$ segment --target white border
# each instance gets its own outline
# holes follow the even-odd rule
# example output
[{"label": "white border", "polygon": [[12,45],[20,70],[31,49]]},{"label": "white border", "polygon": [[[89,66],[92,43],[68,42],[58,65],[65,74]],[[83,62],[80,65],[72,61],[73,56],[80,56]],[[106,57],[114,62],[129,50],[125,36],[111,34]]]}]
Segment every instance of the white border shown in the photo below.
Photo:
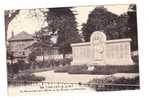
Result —
[{"label": "white border", "polygon": [[[83,99],[92,100],[96,99],[99,100],[109,100],[113,99],[113,100],[117,99],[126,100],[132,100],[130,99],[140,100],[140,99],[144,100],[148,99],[149,83],[149,62],[149,56],[148,58],[149,52],[149,44],[148,46],[149,41],[148,22],[149,15],[148,14],[148,5],[147,0],[137,0],[139,1],[131,0],[39,0],[1,0],[0,7],[0,55],[0,94],[1,100],[5,99],[12,99],[19,100],[34,99],[34,98],[38,100],[43,99],[54,99],[52,100],[58,99],[79,100]],[[4,10],[9,9],[17,9],[40,8],[54,7],[73,6],[79,6],[94,5],[113,4],[127,4],[130,3],[137,3],[138,25],[139,45],[140,68],[141,84],[141,90],[131,91],[125,91],[109,92],[89,93],[59,93],[56,95],[50,94],[52,95],[47,96],[43,96],[39,97],[40,96],[32,97],[7,97],[7,86],[6,67],[5,43],[4,24]]]}]

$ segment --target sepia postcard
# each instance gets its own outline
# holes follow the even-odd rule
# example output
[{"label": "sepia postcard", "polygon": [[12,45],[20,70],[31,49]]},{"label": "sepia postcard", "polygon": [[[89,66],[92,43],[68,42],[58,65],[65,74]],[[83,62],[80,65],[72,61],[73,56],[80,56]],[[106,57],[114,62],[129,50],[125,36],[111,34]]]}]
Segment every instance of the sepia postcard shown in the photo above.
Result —
[{"label": "sepia postcard", "polygon": [[115,4],[111,5],[105,5],[83,6],[48,8],[22,9],[5,10],[5,33],[6,37],[7,57],[7,70],[8,92],[8,96],[25,95],[39,95],[55,93],[60,92],[68,92],[73,91],[82,92],[80,91],[89,92],[118,91],[125,90],[136,90],[140,88],[139,75],[138,45],[137,24],[137,9],[136,4]]}]

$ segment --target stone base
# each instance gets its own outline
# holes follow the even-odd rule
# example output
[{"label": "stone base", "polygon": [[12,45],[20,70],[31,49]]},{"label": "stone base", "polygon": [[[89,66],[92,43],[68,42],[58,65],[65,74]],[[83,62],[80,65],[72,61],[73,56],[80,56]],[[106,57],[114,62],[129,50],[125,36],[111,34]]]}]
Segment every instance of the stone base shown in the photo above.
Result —
[{"label": "stone base", "polygon": [[97,60],[93,61],[92,61],[88,64],[91,66],[102,66],[107,64],[102,60],[103,61]]}]

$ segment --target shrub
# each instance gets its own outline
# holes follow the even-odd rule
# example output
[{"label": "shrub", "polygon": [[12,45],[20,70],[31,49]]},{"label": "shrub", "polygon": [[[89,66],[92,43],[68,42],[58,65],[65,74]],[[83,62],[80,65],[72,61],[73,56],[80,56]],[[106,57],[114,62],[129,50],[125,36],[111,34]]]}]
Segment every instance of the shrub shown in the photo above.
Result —
[{"label": "shrub", "polygon": [[68,66],[58,67],[59,68],[55,69],[55,72],[68,72],[70,74],[89,74],[89,71],[87,71],[87,66],[83,65],[79,66],[72,66],[66,65]]},{"label": "shrub", "polygon": [[108,75],[116,73],[137,73],[139,72],[138,65],[130,65],[116,66],[112,65],[114,66],[110,65],[104,66],[96,66],[95,65],[94,70],[90,71],[88,70],[88,66],[86,65],[77,65],[71,66],[67,65],[69,66],[60,67],[55,70],[55,72],[68,72],[70,74],[91,74],[104,75]]},{"label": "shrub", "polygon": [[17,63],[15,63],[9,66],[11,67],[10,70],[12,67],[12,72],[13,74],[17,74],[19,71],[19,66],[21,66]]},{"label": "shrub", "polygon": [[123,77],[118,79],[112,82],[115,84],[139,84],[139,76],[136,77],[131,79],[129,78],[127,79]]},{"label": "shrub", "polygon": [[28,60],[30,63],[35,61],[37,57],[35,53],[36,52],[31,52],[28,57]]},{"label": "shrub", "polygon": [[138,66],[139,62],[139,56],[137,55],[133,56],[132,57],[132,58],[136,65],[137,64]]},{"label": "shrub", "polygon": [[106,74],[107,75],[117,73],[138,73],[139,72],[139,68],[138,65],[108,65],[104,66],[95,66],[94,70],[90,73],[93,74]]},{"label": "shrub", "polygon": [[42,81],[46,79],[43,77],[36,76],[28,72],[25,73],[21,73],[17,74],[17,77],[16,75],[15,80],[20,81]]},{"label": "shrub", "polygon": [[69,58],[65,58],[67,59],[52,59],[44,61],[45,62],[40,61],[36,62],[35,66],[39,67],[37,68],[42,68],[42,67],[46,68],[51,67],[57,67],[61,65],[63,66],[70,65],[71,59]]},{"label": "shrub", "polygon": [[36,76],[33,74],[29,72],[23,72],[16,74],[12,76],[12,75],[9,74],[8,77],[9,75],[8,80],[8,85],[18,85],[16,86],[20,85],[24,85],[31,84],[37,82],[44,81],[45,79],[45,77],[40,76]]},{"label": "shrub", "polygon": [[29,69],[30,68],[30,64],[29,63],[25,63],[24,60],[17,60],[19,61],[13,64],[7,64],[7,69],[8,73],[15,74],[16,74],[20,71],[19,70],[23,71]]},{"label": "shrub", "polygon": [[74,66],[70,66],[67,70],[69,74],[91,74],[104,75],[108,75],[116,73],[138,73],[139,72],[138,65],[128,65],[114,66],[115,65],[111,66],[113,65],[99,66],[95,66],[93,70],[91,71],[88,70],[88,66],[86,65],[76,65]]},{"label": "shrub", "polygon": [[69,70],[68,71],[69,74],[89,74],[90,73],[87,69],[89,68],[85,65],[78,65],[74,66],[71,66]]}]

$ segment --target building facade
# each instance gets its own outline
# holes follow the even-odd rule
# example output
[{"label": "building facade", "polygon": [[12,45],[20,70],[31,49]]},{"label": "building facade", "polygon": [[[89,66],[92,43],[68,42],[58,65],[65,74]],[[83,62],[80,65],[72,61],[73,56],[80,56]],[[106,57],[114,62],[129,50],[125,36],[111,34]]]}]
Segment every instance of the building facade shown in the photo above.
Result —
[{"label": "building facade", "polygon": [[10,49],[10,52],[12,52],[15,59],[23,59],[27,57],[29,55],[30,51],[31,50],[27,50],[24,48],[28,47],[28,46],[33,44],[34,43],[34,39],[33,36],[25,32],[22,32],[16,35],[11,35],[13,36],[9,39],[8,40],[8,45]]}]

